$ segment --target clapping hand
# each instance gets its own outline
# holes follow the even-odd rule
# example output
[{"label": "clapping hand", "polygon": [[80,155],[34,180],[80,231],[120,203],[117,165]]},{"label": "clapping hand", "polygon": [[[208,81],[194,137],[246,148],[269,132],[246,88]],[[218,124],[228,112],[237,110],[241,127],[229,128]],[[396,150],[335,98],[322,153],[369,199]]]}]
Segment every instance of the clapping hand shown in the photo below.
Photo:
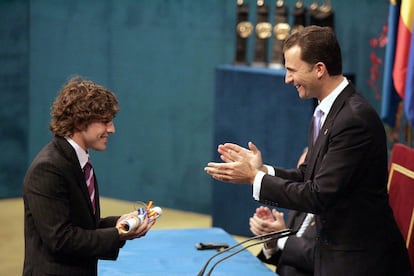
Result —
[{"label": "clapping hand", "polygon": [[220,158],[225,162],[223,163],[209,162],[205,168],[205,171],[215,179],[226,182],[239,183],[241,184],[246,183],[252,184],[256,175],[259,170],[265,170],[262,160],[261,153],[257,147],[252,142],[248,142],[249,150],[238,145],[230,143],[223,144],[218,146],[218,151],[220,154]]},{"label": "clapping hand", "polygon": [[275,209],[271,210],[267,207],[260,206],[262,207],[257,208],[255,214],[249,219],[250,231],[255,235],[260,235],[269,233],[286,229],[284,218],[284,214],[281,212],[279,212]]}]

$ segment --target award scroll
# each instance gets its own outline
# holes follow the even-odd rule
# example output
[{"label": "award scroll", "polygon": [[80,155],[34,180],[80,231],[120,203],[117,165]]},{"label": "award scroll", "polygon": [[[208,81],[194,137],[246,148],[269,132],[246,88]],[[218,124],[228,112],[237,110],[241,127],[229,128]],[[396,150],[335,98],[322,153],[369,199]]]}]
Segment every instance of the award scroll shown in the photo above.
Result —
[{"label": "award scroll", "polygon": [[247,46],[247,41],[248,37],[252,34],[253,30],[253,26],[248,20],[248,5],[242,2],[244,0],[237,0],[237,14],[236,37],[236,51],[234,64],[242,65],[243,64],[247,64],[246,58]]},{"label": "award scroll", "polygon": [[255,29],[256,34],[255,49],[255,56],[254,60],[252,64],[254,66],[266,66],[268,61],[268,41],[272,34],[272,25],[268,21],[268,17],[269,11],[268,7],[264,2],[264,0],[257,0],[257,23]]},{"label": "award scroll", "polygon": [[298,0],[295,4],[295,6],[293,11],[294,23],[293,21],[292,33],[300,30],[304,28],[305,25],[306,27],[306,10],[301,0]]},{"label": "award scroll", "polygon": [[276,0],[276,6],[274,15],[275,17],[275,24],[273,29],[274,41],[273,39],[272,59],[268,67],[278,69],[283,68],[284,63],[283,48],[284,42],[290,32],[290,27],[288,23],[288,7],[285,5],[283,0]]}]

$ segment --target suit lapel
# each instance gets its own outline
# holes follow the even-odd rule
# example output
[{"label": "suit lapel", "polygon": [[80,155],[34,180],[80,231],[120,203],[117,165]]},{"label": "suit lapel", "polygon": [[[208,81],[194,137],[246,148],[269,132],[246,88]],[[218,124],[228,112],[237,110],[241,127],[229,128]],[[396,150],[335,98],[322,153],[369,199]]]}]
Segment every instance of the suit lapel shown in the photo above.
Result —
[{"label": "suit lapel", "polygon": [[309,152],[308,150],[309,157],[305,174],[305,181],[313,178],[315,173],[315,169],[317,164],[317,161],[320,155],[325,153],[325,150],[322,150],[328,145],[331,130],[334,124],[334,120],[346,101],[355,91],[354,87],[349,83],[342,92],[338,96],[335,100],[328,114],[324,123],[321,128],[319,135],[314,144],[313,144],[312,140],[313,134],[313,120],[309,134],[308,144]]},{"label": "suit lapel", "polygon": [[292,210],[289,214],[290,221],[288,221],[287,226],[294,231],[298,231],[303,223],[307,213],[303,212],[293,211]]},{"label": "suit lapel", "polygon": [[97,185],[97,181],[94,173],[95,183],[95,194],[96,210],[94,215],[93,210],[92,204],[90,199],[84,174],[75,151],[66,139],[56,136],[55,138],[55,142],[57,146],[61,151],[66,159],[71,163],[73,168],[73,172],[76,177],[78,185],[82,192],[84,199],[88,202],[89,210],[91,214],[95,220],[100,217],[99,202],[98,192]]}]

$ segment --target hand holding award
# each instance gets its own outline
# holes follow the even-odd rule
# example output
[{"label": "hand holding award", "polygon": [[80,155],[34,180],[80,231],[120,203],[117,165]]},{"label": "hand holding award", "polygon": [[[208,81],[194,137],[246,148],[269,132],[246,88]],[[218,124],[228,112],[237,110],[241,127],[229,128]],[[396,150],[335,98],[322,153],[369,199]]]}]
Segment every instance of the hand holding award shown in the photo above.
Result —
[{"label": "hand holding award", "polygon": [[137,202],[135,207],[135,211],[129,214],[122,216],[117,224],[117,227],[122,234],[126,234],[130,233],[139,228],[142,223],[148,218],[148,224],[153,224],[152,221],[154,221],[160,217],[162,213],[162,209],[157,206],[153,206],[153,202],[150,201],[146,204],[142,202]]}]

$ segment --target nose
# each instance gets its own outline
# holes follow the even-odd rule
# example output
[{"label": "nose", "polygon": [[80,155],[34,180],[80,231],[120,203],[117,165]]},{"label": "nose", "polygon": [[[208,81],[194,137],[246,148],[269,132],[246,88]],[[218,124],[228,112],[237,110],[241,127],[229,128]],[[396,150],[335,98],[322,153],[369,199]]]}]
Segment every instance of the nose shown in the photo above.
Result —
[{"label": "nose", "polygon": [[285,79],[285,83],[288,84],[293,82],[293,78],[291,74],[288,72],[286,72]]},{"label": "nose", "polygon": [[109,121],[111,122],[108,122],[106,126],[107,128],[107,132],[110,133],[115,133],[115,126],[113,122],[114,121]]}]

